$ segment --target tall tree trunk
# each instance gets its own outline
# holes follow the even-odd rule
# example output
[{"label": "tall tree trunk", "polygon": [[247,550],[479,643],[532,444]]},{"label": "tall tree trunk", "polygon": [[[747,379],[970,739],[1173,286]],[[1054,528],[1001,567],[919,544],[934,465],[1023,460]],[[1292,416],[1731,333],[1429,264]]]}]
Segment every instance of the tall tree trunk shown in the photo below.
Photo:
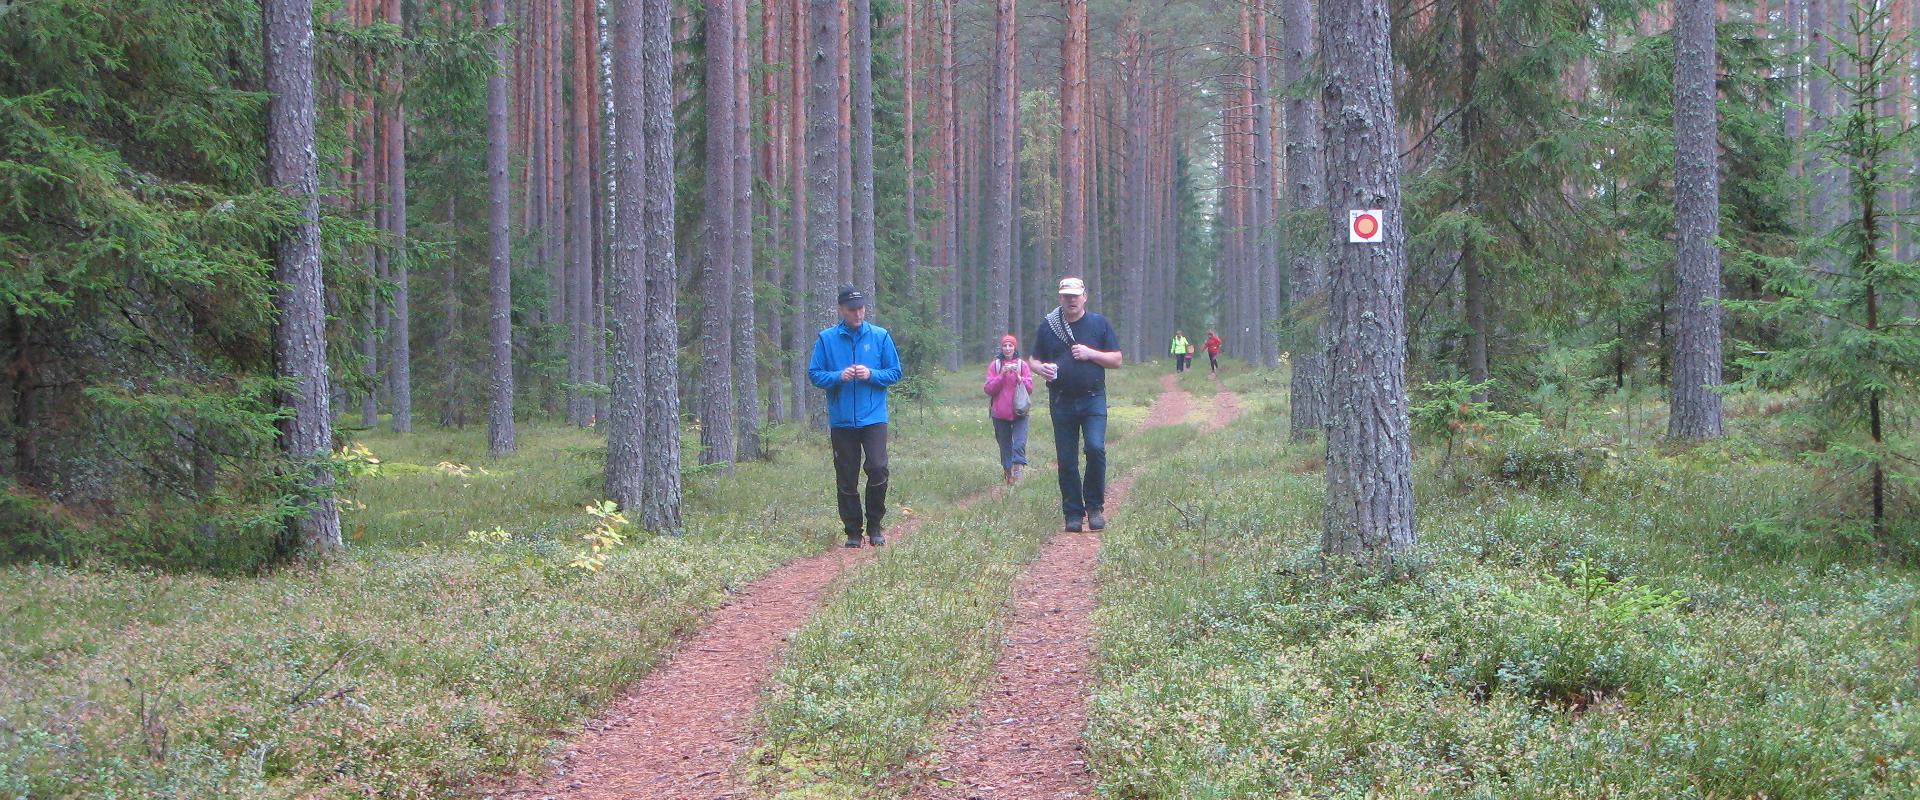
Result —
[{"label": "tall tree trunk", "polygon": [[1088,36],[1087,0],[1064,0],[1066,23],[1062,46],[1061,121],[1060,157],[1061,161],[1062,218],[1061,260],[1058,271],[1065,276],[1081,276],[1085,270],[1087,225],[1086,179],[1086,125]]},{"label": "tall tree trunk", "polygon": [[840,284],[855,284],[857,279],[855,235],[854,230],[854,156],[851,25],[851,0],[840,0],[836,6],[840,22],[839,59],[837,67],[838,90],[835,96],[839,113],[837,130],[841,143],[836,151],[839,155],[837,198],[839,208],[837,217],[840,264]]},{"label": "tall tree trunk", "polygon": [[275,315],[272,336],[276,376],[290,383],[276,401],[289,412],[280,422],[279,447],[301,476],[296,482],[306,509],[290,521],[291,533],[308,553],[323,554],[343,547],[338,510],[332,496],[333,478],[327,463],[332,441],[325,338],[326,313],[320,248],[312,5],[308,0],[263,0],[264,73],[268,101],[267,161],[271,185],[300,204],[300,223],[273,242]]},{"label": "tall tree trunk", "polygon": [[1324,207],[1320,106],[1302,91],[1316,68],[1316,8],[1312,0],[1284,0],[1285,38],[1283,73],[1286,86],[1286,175],[1288,183],[1289,232],[1288,245],[1291,254],[1289,293],[1292,299],[1291,396],[1290,438],[1297,442],[1322,434],[1327,420],[1327,389],[1324,353],[1326,233],[1320,216]]},{"label": "tall tree trunk", "polygon": [[594,14],[593,0],[572,0],[574,22],[569,31],[572,44],[572,96],[568,104],[571,147],[569,203],[568,356],[570,370],[569,419],[577,428],[592,424],[593,400],[586,386],[597,381],[589,341],[592,318],[593,232],[594,207],[592,185],[593,159],[591,133],[594,48],[589,40],[589,20]]},{"label": "tall tree trunk", "polygon": [[708,0],[705,9],[705,114],[707,123],[701,217],[703,222],[700,291],[704,316],[716,324],[703,327],[699,386],[700,464],[731,464],[734,458],[732,381],[734,310],[733,272],[734,170],[735,61],[734,6],[745,0]]},{"label": "tall tree trunk", "polygon": [[[642,526],[657,534],[678,535],[684,531],[682,516],[681,460],[676,308],[678,280],[675,256],[675,201],[674,144],[675,132],[670,0],[614,0],[622,5],[623,24],[631,28],[645,27],[641,45],[644,94],[644,170],[645,208],[640,219],[645,238],[644,249],[634,252],[646,260],[645,337],[644,487]],[[628,184],[638,190],[640,182]]]},{"label": "tall tree trunk", "polygon": [[[437,340],[438,360],[443,371],[440,404],[440,426],[445,427],[463,428],[465,423],[465,410],[468,400],[462,390],[464,357],[462,357],[460,340],[462,331],[459,259],[448,258],[441,263],[443,327]],[[458,195],[449,193],[446,199],[446,224],[449,230],[456,229],[459,223],[456,200]]]},{"label": "tall tree trunk", "polygon": [[[508,148],[510,136],[507,121],[506,58],[506,43],[503,35],[491,41],[489,48],[496,65],[488,80],[488,139],[487,162],[489,197],[489,453],[496,458],[516,451],[517,446],[514,414],[514,388],[512,330],[511,243],[508,175]],[[486,24],[498,34],[506,22],[505,0],[487,0]]]},{"label": "tall tree trunk", "polygon": [[[833,306],[840,271],[841,249],[838,193],[842,187],[840,148],[841,143],[839,81],[841,58],[841,17],[838,0],[810,0],[811,52],[807,143],[809,148],[807,213],[808,217],[810,295],[796,300],[810,311],[816,331],[835,323]],[[825,429],[824,404],[815,404],[811,415],[813,428]]]},{"label": "tall tree trunk", "polygon": [[920,240],[917,199],[918,161],[916,145],[916,91],[918,78],[916,68],[917,44],[914,0],[904,0],[903,23],[904,27],[899,54],[903,63],[904,114],[903,151],[905,155],[905,177],[904,186],[906,221],[905,276],[907,296],[917,299],[920,256]]},{"label": "tall tree trunk", "polygon": [[753,165],[749,89],[748,10],[746,0],[731,0],[734,19],[732,26],[735,39],[733,145],[733,285],[735,296],[733,307],[733,389],[735,424],[735,457],[742,459],[761,458],[759,413],[755,259],[754,250]]},{"label": "tall tree trunk", "polygon": [[1274,225],[1274,167],[1273,118],[1271,109],[1272,79],[1267,34],[1267,15],[1266,0],[1253,0],[1252,17],[1253,21],[1251,63],[1253,70],[1253,179],[1254,229],[1253,236],[1259,310],[1259,341],[1258,356],[1262,364],[1269,367],[1277,366],[1279,349],[1273,326],[1280,318],[1280,280],[1278,260],[1279,246]]},{"label": "tall tree trunk", "polygon": [[994,117],[992,125],[989,182],[989,240],[987,258],[987,329],[996,334],[1009,327],[1008,285],[1013,243],[1011,238],[1014,188],[1012,184],[1014,151],[1014,131],[1018,123],[1018,81],[1016,68],[1017,0],[995,0]]},{"label": "tall tree trunk", "polygon": [[1144,35],[1138,18],[1131,9],[1127,15],[1125,52],[1127,119],[1125,135],[1126,159],[1126,224],[1123,248],[1124,292],[1123,324],[1126,330],[1119,340],[1138,358],[1145,361],[1147,272],[1147,139],[1149,135],[1148,98],[1147,86],[1152,81],[1145,51]]},{"label": "tall tree trunk", "polygon": [[958,271],[960,239],[959,217],[961,210],[958,173],[958,122],[955,86],[954,0],[945,0],[940,16],[941,64],[938,83],[941,99],[940,141],[943,196],[941,261],[939,265],[943,287],[941,312],[942,328],[947,331],[946,366],[950,372],[960,368],[960,314],[958,289],[960,284]]},{"label": "tall tree trunk", "polygon": [[873,145],[874,137],[872,68],[872,29],[870,0],[854,0],[851,18],[852,115],[853,129],[852,168],[852,243],[854,251],[854,284],[870,297],[876,297]]},{"label": "tall tree trunk", "polygon": [[791,0],[793,24],[792,36],[791,123],[793,130],[790,155],[792,169],[791,206],[793,217],[791,279],[788,297],[791,370],[791,415],[795,421],[811,421],[814,417],[814,407],[821,403],[807,375],[808,352],[811,342],[808,312],[812,290],[808,270],[811,260],[809,246],[811,210],[807,201],[810,177],[808,170],[810,128],[812,117],[807,94],[810,90],[811,60],[807,55],[809,28],[802,4],[809,0]]},{"label": "tall tree trunk", "polygon": [[1323,553],[1386,567],[1415,544],[1405,369],[1404,305],[1406,246],[1402,210],[1387,0],[1323,4],[1319,38],[1324,67],[1321,96],[1329,231],[1346,231],[1349,209],[1384,209],[1384,241],[1377,244],[1349,244],[1344,235],[1332,236],[1329,323],[1330,418],[1326,460],[1327,491]]},{"label": "tall tree trunk", "polygon": [[[411,432],[410,313],[407,177],[406,156],[406,111],[401,96],[405,86],[405,61],[399,58],[392,67],[395,92],[389,111],[388,175],[389,189],[389,225],[394,247],[390,265],[390,278],[393,284],[388,373],[391,377],[392,401],[391,429],[396,433]],[[387,9],[387,22],[404,30],[401,0],[390,0]]]},{"label": "tall tree trunk", "polygon": [[629,513],[645,508],[644,443],[646,405],[657,398],[646,391],[648,286],[647,235],[642,223],[647,214],[648,190],[645,131],[648,113],[643,55],[645,44],[642,0],[613,0],[612,30],[614,146],[613,152],[615,219],[608,277],[611,308],[609,322],[612,330],[606,491],[609,498]]},{"label": "tall tree trunk", "polygon": [[[1461,196],[1466,214],[1477,215],[1481,212],[1477,166],[1484,155],[1479,145],[1483,132],[1482,113],[1476,101],[1477,81],[1482,58],[1478,33],[1481,10],[1480,0],[1463,0],[1460,13],[1461,65],[1460,106],[1463,110],[1460,123],[1462,157],[1466,167]],[[1488,354],[1489,323],[1486,309],[1488,289],[1474,240],[1469,237],[1461,244],[1460,267],[1463,278],[1465,315],[1468,331],[1467,354],[1468,380],[1475,385],[1485,384],[1489,377]],[[1472,396],[1476,402],[1486,402],[1487,391],[1475,391]]]},{"label": "tall tree trunk", "polygon": [[1721,380],[1721,265],[1716,241],[1719,230],[1719,203],[1717,153],[1715,7],[1712,0],[1679,0],[1675,47],[1675,193],[1678,242],[1674,312],[1675,344],[1669,437],[1698,441],[1722,436],[1721,397],[1717,390]]}]

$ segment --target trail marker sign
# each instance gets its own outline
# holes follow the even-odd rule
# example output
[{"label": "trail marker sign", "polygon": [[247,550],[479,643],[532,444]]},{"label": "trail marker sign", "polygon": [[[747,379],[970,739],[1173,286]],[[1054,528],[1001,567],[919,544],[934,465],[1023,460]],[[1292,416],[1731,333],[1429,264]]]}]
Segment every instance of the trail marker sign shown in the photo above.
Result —
[{"label": "trail marker sign", "polygon": [[1384,211],[1379,209],[1349,210],[1349,243],[1378,243],[1384,241]]}]

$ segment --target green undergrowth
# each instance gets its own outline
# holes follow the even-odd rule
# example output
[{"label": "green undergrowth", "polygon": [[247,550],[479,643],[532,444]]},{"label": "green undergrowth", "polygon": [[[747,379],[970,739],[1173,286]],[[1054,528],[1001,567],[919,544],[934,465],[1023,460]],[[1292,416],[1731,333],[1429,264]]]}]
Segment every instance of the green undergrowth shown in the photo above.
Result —
[{"label": "green undergrowth", "polygon": [[[28,564],[0,569],[0,797],[446,797],[487,776],[534,767],[553,741],[650,669],[676,633],[696,625],[728,593],[787,560],[829,547],[838,539],[826,437],[786,427],[773,432],[774,458],[740,466],[733,476],[692,468],[686,477],[688,536],[660,541],[631,529],[598,573],[570,567],[594,523],[585,506],[600,499],[603,434],[535,424],[522,426],[520,453],[498,460],[485,457],[484,429],[365,435],[357,440],[380,464],[346,486],[348,552],[337,559],[245,578]],[[978,382],[952,377],[936,383],[925,413],[896,417],[894,506],[934,515],[999,478]]]},{"label": "green undergrowth", "polygon": [[[911,766],[930,754],[956,714],[967,706],[991,677],[1007,623],[1014,580],[1061,522],[1058,487],[1054,476],[1050,426],[1043,401],[1036,411],[1028,452],[1035,464],[1029,478],[998,499],[986,500],[948,519],[930,521],[860,572],[798,633],[761,710],[761,739],[747,763],[748,780],[766,792],[784,798],[857,798],[897,796],[908,788]],[[1110,385],[1109,482],[1185,447],[1196,435],[1192,424],[1137,430],[1159,389],[1160,373],[1135,370],[1115,374]],[[1127,527],[1132,512],[1116,519],[1115,529]]]},{"label": "green undergrowth", "polygon": [[[1285,417],[1264,397],[1215,447],[1191,448],[1155,465],[1136,490],[1138,517],[1107,537],[1103,551],[1099,666],[1086,737],[1103,796],[1133,798],[1348,797],[1911,797],[1920,792],[1920,669],[1920,574],[1898,562],[1865,554],[1797,558],[1753,527],[1803,503],[1815,487],[1799,464],[1748,456],[1734,459],[1651,452],[1553,456],[1547,442],[1492,443],[1474,467],[1485,479],[1461,485],[1456,472],[1435,469],[1438,449],[1424,448],[1416,488],[1420,545],[1409,576],[1387,579],[1327,568],[1317,556],[1324,485],[1315,444],[1284,451]],[[1515,479],[1514,461],[1560,465]]]}]

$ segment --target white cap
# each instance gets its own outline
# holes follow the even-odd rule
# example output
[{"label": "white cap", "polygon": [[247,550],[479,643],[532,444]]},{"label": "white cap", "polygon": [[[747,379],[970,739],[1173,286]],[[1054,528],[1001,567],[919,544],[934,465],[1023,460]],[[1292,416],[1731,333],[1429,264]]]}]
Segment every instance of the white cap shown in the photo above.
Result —
[{"label": "white cap", "polygon": [[1082,279],[1074,277],[1068,277],[1060,280],[1058,293],[1065,295],[1084,295],[1086,291],[1085,283]]}]

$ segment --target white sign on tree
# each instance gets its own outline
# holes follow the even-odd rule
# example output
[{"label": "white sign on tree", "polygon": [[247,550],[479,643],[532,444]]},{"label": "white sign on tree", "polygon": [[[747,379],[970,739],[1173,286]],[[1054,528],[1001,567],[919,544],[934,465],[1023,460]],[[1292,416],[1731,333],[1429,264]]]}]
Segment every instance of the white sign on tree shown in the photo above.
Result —
[{"label": "white sign on tree", "polygon": [[1384,241],[1384,211],[1379,209],[1349,210],[1349,243],[1378,243]]}]

